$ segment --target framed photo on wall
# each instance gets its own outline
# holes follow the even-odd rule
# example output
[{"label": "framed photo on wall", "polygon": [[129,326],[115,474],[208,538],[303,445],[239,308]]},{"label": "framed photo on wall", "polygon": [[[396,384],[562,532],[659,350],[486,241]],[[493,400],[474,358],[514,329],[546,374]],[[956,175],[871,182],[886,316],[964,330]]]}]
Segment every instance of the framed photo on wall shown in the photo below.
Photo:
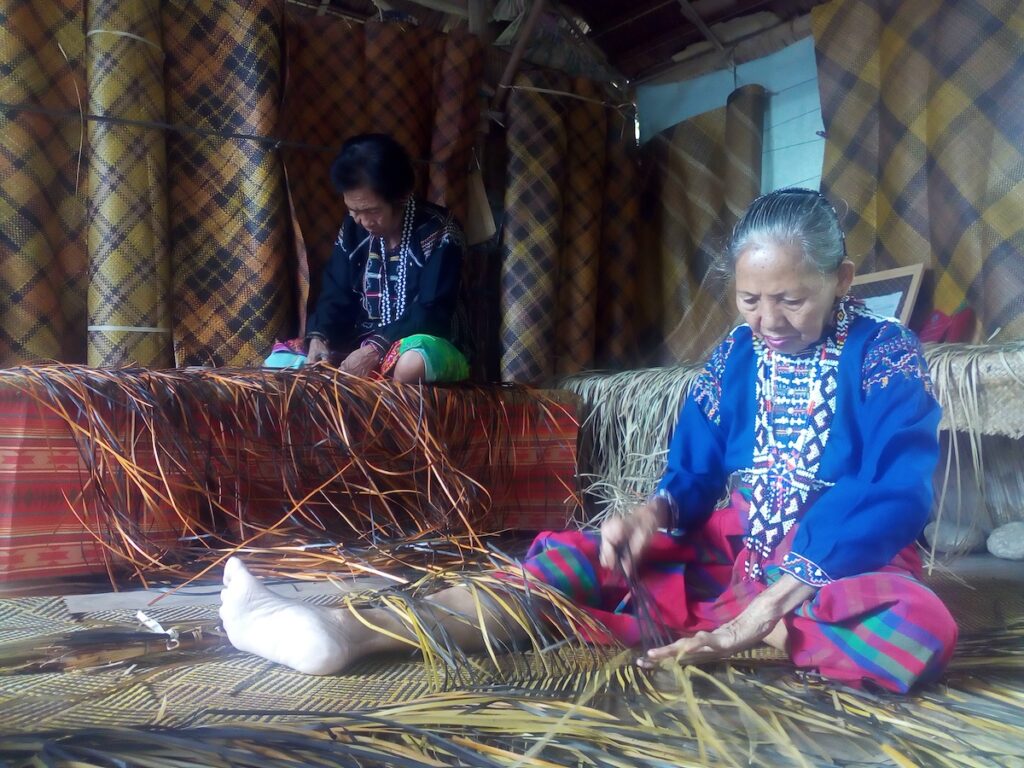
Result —
[{"label": "framed photo on wall", "polygon": [[870,311],[885,317],[895,317],[905,325],[909,322],[918,293],[925,265],[918,264],[858,276],[854,278],[849,293],[862,300]]}]

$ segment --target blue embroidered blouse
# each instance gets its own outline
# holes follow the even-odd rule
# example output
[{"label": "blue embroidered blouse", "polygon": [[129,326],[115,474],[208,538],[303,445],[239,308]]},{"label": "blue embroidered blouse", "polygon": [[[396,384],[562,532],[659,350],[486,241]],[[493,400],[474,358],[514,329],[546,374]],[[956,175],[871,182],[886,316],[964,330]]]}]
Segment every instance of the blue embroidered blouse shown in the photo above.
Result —
[{"label": "blue embroidered blouse", "polygon": [[[935,399],[920,345],[912,333],[899,323],[856,310],[839,359],[837,399],[817,478],[822,487],[802,510],[790,553],[783,560],[782,569],[815,586],[882,567],[919,535],[928,518],[932,500],[932,478],[938,457],[937,429],[941,411]],[[695,530],[708,518],[732,473],[750,471],[753,464],[755,424],[759,409],[755,385],[757,357],[750,327],[742,324],[715,349],[684,404],[670,444],[667,468],[656,492],[668,500],[676,515],[676,528]],[[777,375],[783,378],[800,366],[778,366]]]}]

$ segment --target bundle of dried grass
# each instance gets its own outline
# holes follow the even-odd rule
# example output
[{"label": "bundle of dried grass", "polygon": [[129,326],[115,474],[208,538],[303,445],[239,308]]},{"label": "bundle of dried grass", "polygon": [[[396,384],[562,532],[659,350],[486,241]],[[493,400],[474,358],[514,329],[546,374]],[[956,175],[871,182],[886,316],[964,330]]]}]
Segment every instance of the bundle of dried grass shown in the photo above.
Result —
[{"label": "bundle of dried grass", "polygon": [[701,366],[637,370],[614,374],[584,373],[561,380],[560,386],[577,394],[582,401],[579,473],[583,494],[595,506],[590,522],[597,524],[606,516],[626,511],[649,494],[664,470],[669,439],[690,386],[701,370]]},{"label": "bundle of dried grass", "polygon": [[[18,388],[39,407],[62,418],[76,438],[84,468],[83,494],[67,501],[108,554],[108,572],[115,583],[127,573],[145,584],[152,578],[187,578],[200,574],[240,548],[254,555],[259,572],[310,576],[339,570],[371,572],[408,565],[461,564],[484,553],[481,535],[499,530],[503,522],[490,515],[489,485],[501,485],[515,466],[514,430],[538,431],[566,406],[519,387],[416,387],[366,380],[324,367],[285,372],[261,370],[197,369],[158,371],[135,369],[99,370],[70,366],[44,366],[0,371],[0,384]],[[510,417],[507,408],[524,403],[528,423]],[[153,535],[166,530],[180,531],[179,538]]]}]

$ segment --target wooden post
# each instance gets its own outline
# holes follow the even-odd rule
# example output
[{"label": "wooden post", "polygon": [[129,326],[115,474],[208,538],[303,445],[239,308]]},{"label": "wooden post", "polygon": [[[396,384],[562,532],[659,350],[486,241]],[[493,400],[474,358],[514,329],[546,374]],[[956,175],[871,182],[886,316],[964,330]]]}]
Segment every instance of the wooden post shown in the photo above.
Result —
[{"label": "wooden post", "polygon": [[696,11],[688,0],[678,0],[682,12],[700,31],[705,37],[709,41],[720,51],[724,51],[725,47],[703,19]]},{"label": "wooden post", "polygon": [[491,43],[489,32],[489,23],[493,9],[493,0],[468,0],[468,10],[469,18],[468,23],[469,31],[481,38],[484,45]]}]

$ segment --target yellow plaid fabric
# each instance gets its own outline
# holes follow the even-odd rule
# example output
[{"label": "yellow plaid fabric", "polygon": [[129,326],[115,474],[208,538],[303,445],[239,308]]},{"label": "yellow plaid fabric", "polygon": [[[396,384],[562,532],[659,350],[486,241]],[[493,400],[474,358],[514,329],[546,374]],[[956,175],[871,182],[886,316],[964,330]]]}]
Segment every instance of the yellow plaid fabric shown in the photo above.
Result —
[{"label": "yellow plaid fabric", "polygon": [[[88,300],[88,363],[95,366],[137,365],[168,368],[173,364],[169,307],[170,268],[166,202],[166,154],[163,130],[90,120],[88,126],[89,158],[89,197],[88,242],[90,273]],[[88,5],[89,32],[87,38],[88,111],[92,114],[141,121],[162,121],[166,118],[159,0],[91,0]]]},{"label": "yellow plaid fabric", "polygon": [[501,273],[501,375],[504,380],[528,383],[544,382],[554,375],[568,375],[599,364],[622,368],[637,361],[637,340],[644,310],[636,307],[641,263],[637,234],[639,218],[639,171],[633,138],[622,115],[600,103],[605,95],[593,82],[539,71],[520,75],[508,101],[508,165]]},{"label": "yellow plaid fabric", "polygon": [[[80,151],[83,130],[81,120],[28,112],[0,112],[0,367],[45,359],[84,362],[87,267],[85,244],[85,194]],[[81,0],[3,0],[0,7],[0,102],[77,113],[84,80],[84,41]]]},{"label": "yellow plaid fabric", "polygon": [[932,307],[950,313],[966,300],[980,316],[989,335],[1001,329],[1000,340],[1024,336],[1024,111],[1024,71],[1020,65],[1024,41],[1024,9],[1011,0],[903,0],[881,3],[876,0],[836,0],[813,10],[812,19],[827,140],[822,186],[827,195],[847,207],[848,250],[863,272],[923,262],[931,269],[917,308],[923,312]]},{"label": "yellow plaid fabric", "polygon": [[633,123],[623,115],[611,114],[609,118],[606,140],[607,169],[602,214],[602,235],[598,281],[598,296],[596,362],[598,366],[614,369],[630,368],[638,363],[638,341],[653,323],[649,314],[650,302],[638,302],[642,279],[654,273],[653,265],[640,259],[639,238],[640,176],[633,136]]},{"label": "yellow plaid fabric", "polygon": [[599,103],[600,93],[594,82],[580,78],[574,84],[575,93],[592,101],[572,100],[566,104],[567,146],[563,225],[564,232],[556,339],[556,373],[561,376],[576,373],[592,365],[595,353],[598,275],[605,174],[607,121],[605,108]]},{"label": "yellow plaid fabric", "polygon": [[[508,103],[508,179],[505,201],[506,215],[501,276],[501,376],[506,381],[535,382],[549,379],[554,372],[556,307],[559,261],[562,242],[563,183],[567,142],[562,102],[535,91],[513,90]],[[523,86],[565,90],[563,78],[534,72],[518,76],[516,83]]]},{"label": "yellow plaid fabric", "polygon": [[[187,133],[168,136],[170,229],[173,275],[174,350],[177,364],[252,365],[262,360],[291,315],[286,252],[287,213],[281,164],[274,150],[264,142]],[[273,136],[277,125],[281,83],[281,5],[271,0],[168,0],[162,4],[168,117],[169,121],[211,131]]]},{"label": "yellow plaid fabric", "polygon": [[761,86],[752,85],[739,88],[730,97],[726,107],[704,113],[661,133],[650,142],[648,150],[653,167],[649,193],[657,202],[654,225],[646,231],[650,250],[660,255],[662,362],[699,361],[731,326],[737,316],[726,275],[712,267],[721,256],[736,219],[760,192],[762,127],[766,93]]}]

